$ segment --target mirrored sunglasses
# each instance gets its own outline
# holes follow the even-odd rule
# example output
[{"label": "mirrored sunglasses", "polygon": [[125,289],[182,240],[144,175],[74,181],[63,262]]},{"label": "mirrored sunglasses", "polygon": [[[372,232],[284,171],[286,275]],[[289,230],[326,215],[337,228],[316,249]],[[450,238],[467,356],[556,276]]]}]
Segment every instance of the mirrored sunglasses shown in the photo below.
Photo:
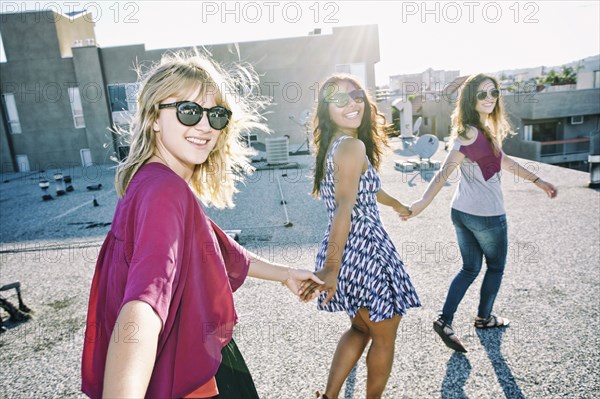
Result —
[{"label": "mirrored sunglasses", "polygon": [[500,92],[499,90],[494,88],[488,91],[479,91],[476,95],[478,100],[480,100],[480,101],[485,99],[489,96],[495,99],[496,99],[500,96]]},{"label": "mirrored sunglasses", "polygon": [[345,92],[340,92],[326,96],[325,101],[329,103],[333,103],[337,108],[342,108],[348,105],[351,99],[357,103],[363,103],[366,96],[364,90],[358,89],[347,93]]},{"label": "mirrored sunglasses", "polygon": [[205,108],[198,104],[192,101],[179,101],[179,102],[164,104],[159,104],[159,109],[175,107],[178,121],[186,126],[194,126],[201,120],[205,112],[207,113],[209,125],[216,130],[222,130],[227,126],[231,118],[232,112],[224,107],[220,106],[216,106],[211,108]]}]

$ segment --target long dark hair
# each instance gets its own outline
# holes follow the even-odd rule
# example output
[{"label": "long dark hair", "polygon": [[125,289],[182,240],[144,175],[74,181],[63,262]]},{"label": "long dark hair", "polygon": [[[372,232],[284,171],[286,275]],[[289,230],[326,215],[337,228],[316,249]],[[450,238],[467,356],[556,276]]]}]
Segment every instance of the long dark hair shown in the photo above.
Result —
[{"label": "long dark hair", "polygon": [[[314,142],[316,157],[312,195],[319,198],[320,187],[325,171],[325,158],[332,139],[337,130],[337,126],[331,119],[329,112],[329,104],[324,98],[338,82],[347,81],[359,89],[364,89],[357,79],[351,75],[343,74],[335,74],[327,78],[320,88],[317,107],[313,123],[314,129]],[[385,132],[387,127],[384,115],[380,113],[371,98],[366,93],[363,118],[359,127],[357,137],[364,143],[367,157],[375,169],[379,168],[384,148],[387,144],[387,137]]]},{"label": "long dark hair", "polygon": [[459,94],[457,106],[451,117],[453,129],[452,138],[454,139],[459,136],[467,139],[466,132],[469,126],[474,127],[482,131],[490,143],[492,144],[495,155],[498,156],[503,141],[509,134],[513,134],[510,126],[505,115],[502,97],[498,97],[497,103],[489,116],[489,120],[492,128],[491,129],[481,123],[479,112],[476,110],[477,100],[477,94],[480,84],[489,79],[493,84],[496,90],[500,90],[498,82],[495,78],[484,74],[471,75],[465,82]]}]

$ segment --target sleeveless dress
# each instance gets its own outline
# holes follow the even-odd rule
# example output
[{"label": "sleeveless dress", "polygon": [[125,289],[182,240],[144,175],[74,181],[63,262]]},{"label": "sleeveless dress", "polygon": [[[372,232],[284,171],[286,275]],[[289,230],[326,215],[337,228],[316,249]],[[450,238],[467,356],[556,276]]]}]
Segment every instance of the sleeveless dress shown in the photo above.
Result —
[{"label": "sleeveless dress", "polygon": [[[336,294],[327,305],[322,305],[327,293],[322,293],[318,299],[318,309],[332,312],[345,311],[352,319],[360,308],[368,308],[371,321],[376,322],[391,318],[395,315],[405,316],[407,309],[422,306],[397,251],[381,221],[377,205],[376,193],[381,189],[381,183],[376,171],[367,158],[368,168],[361,176],[355,205],[352,212],[349,236],[342,255],[342,260],[338,278]],[[320,194],[327,207],[329,223],[316,258],[316,272],[323,268],[328,245],[332,219],[336,208],[335,197],[333,155],[341,142],[351,136],[342,136],[334,142],[327,156],[325,176],[321,182]]]}]

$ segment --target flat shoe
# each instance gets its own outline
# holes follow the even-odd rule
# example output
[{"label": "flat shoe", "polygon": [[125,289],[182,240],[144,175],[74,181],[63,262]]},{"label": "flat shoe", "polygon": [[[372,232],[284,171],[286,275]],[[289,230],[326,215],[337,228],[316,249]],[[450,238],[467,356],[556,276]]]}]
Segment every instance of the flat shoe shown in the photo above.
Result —
[{"label": "flat shoe", "polygon": [[[442,318],[438,318],[433,324],[434,331],[438,334],[446,345],[448,347],[458,352],[463,353],[467,353],[466,348],[462,344],[451,339],[451,337],[455,335],[453,331],[449,333],[444,332],[445,327],[451,328]],[[438,321],[443,324],[438,324]]]},{"label": "flat shoe", "polygon": [[494,328],[507,327],[511,322],[507,319],[493,315],[491,315],[486,319],[476,319],[474,325],[475,327],[481,329]]}]

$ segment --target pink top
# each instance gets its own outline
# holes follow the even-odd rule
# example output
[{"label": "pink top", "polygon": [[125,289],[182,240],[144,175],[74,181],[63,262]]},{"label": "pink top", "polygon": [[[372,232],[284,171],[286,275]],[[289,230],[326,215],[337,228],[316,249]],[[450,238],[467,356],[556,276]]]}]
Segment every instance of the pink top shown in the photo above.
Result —
[{"label": "pink top", "polygon": [[[215,225],[206,215],[187,183],[166,166],[158,163],[149,163],[140,168],[127,188],[126,195],[118,202],[110,231],[100,251],[91,288],[82,361],[82,391],[93,398],[102,396],[105,363],[108,346],[117,317],[123,305],[134,300],[141,300],[149,304],[162,321],[162,329],[159,336],[156,359],[146,396],[154,398],[182,397],[209,381],[216,373],[221,361],[221,349],[230,341],[237,318],[232,294],[246,279],[250,260],[242,248]],[[135,328],[118,339],[135,341]]]},{"label": "pink top", "polygon": [[479,129],[477,129],[478,134],[474,142],[467,146],[461,145],[456,139],[454,149],[458,150],[472,161],[477,163],[482,173],[483,177],[486,181],[488,180],[501,170],[502,152],[495,156],[493,146],[486,137],[484,133]]}]

